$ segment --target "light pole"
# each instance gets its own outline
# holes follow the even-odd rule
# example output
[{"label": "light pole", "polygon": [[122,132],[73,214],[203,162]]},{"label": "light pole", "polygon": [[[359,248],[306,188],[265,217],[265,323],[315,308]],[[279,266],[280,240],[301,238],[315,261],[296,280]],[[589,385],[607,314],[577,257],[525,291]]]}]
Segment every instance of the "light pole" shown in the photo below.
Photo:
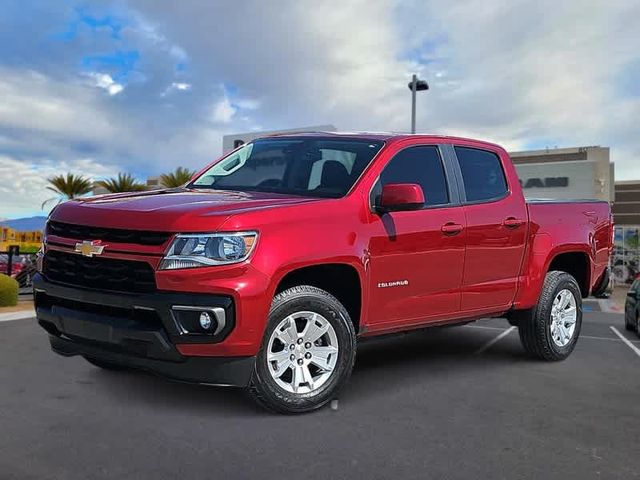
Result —
[{"label": "light pole", "polygon": [[408,86],[412,93],[412,105],[411,128],[411,132],[413,135],[416,131],[416,91],[422,91],[430,89],[426,81],[418,79],[416,74],[413,74],[412,79]]}]

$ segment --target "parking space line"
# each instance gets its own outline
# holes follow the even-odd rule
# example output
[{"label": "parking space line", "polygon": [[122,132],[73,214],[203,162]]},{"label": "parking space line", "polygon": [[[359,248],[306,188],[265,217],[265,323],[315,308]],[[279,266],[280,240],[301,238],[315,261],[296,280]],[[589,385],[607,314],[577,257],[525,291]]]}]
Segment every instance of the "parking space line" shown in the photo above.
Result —
[{"label": "parking space line", "polygon": [[511,327],[505,330],[496,337],[492,339],[488,342],[486,343],[475,352],[473,353],[477,354],[480,354],[484,352],[492,346],[503,338],[510,334],[516,328],[515,326],[511,326]]},{"label": "parking space line", "polygon": [[626,345],[634,351],[634,353],[640,357],[640,349],[637,347],[630,341],[619,332],[615,327],[611,326],[610,327],[610,328]]},{"label": "parking space line", "polygon": [[26,311],[22,311],[14,312],[10,313],[0,314],[0,322],[6,322],[19,320],[30,319],[35,317],[35,310],[28,310]]},{"label": "parking space line", "polygon": [[480,329],[490,330],[497,331],[503,331],[507,330],[506,328],[494,327],[489,326],[473,325],[462,325],[462,327]]},{"label": "parking space line", "polygon": [[583,335],[581,334],[579,338],[589,339],[594,340],[602,340],[615,342],[619,342],[620,340],[617,338],[602,337],[596,336]]}]

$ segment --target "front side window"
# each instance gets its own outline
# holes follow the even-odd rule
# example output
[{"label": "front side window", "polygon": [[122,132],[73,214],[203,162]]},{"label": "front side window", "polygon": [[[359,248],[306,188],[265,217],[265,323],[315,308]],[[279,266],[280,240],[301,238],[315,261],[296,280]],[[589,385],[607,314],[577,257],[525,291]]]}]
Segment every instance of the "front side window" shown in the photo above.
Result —
[{"label": "front side window", "polygon": [[455,146],[455,152],[461,169],[467,201],[471,202],[486,201],[494,200],[505,196],[508,190],[506,181],[499,157],[494,153],[488,151],[471,148],[461,147]]},{"label": "front side window", "polygon": [[383,146],[383,142],[363,139],[339,139],[320,137],[303,137],[289,138],[279,137],[258,140],[244,145],[240,149],[217,162],[189,186],[196,188],[206,188],[220,190],[259,191],[308,196],[337,198],[345,195],[351,188],[374,157]]},{"label": "front side window", "polygon": [[383,185],[397,183],[412,183],[420,185],[425,197],[425,206],[443,205],[449,203],[449,196],[444,168],[437,146],[416,146],[403,149],[393,157],[385,167],[380,176],[380,180],[374,190],[374,195],[380,196]]}]

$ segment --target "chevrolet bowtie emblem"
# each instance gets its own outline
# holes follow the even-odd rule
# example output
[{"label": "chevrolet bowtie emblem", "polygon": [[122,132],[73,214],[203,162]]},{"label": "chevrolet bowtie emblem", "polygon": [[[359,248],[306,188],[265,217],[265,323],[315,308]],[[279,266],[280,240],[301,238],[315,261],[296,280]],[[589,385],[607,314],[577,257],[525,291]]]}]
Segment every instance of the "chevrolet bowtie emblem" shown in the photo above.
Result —
[{"label": "chevrolet bowtie emblem", "polygon": [[91,257],[95,255],[99,255],[103,253],[105,246],[100,244],[99,242],[88,241],[84,241],[80,243],[76,243],[75,247],[75,251],[86,257]]}]

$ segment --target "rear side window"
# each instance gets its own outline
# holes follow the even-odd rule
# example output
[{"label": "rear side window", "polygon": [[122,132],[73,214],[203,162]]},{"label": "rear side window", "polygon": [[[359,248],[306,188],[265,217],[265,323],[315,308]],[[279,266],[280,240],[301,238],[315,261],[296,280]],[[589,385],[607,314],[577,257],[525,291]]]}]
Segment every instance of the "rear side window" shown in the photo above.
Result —
[{"label": "rear side window", "polygon": [[402,150],[391,159],[384,169],[380,176],[380,186],[393,183],[414,183],[421,185],[425,198],[425,206],[449,204],[449,198],[446,179],[442,162],[437,146],[417,146]]},{"label": "rear side window", "polygon": [[462,174],[467,201],[472,202],[493,200],[505,196],[508,190],[505,177],[499,157],[495,153],[483,150],[461,147],[454,147],[459,163]]}]

